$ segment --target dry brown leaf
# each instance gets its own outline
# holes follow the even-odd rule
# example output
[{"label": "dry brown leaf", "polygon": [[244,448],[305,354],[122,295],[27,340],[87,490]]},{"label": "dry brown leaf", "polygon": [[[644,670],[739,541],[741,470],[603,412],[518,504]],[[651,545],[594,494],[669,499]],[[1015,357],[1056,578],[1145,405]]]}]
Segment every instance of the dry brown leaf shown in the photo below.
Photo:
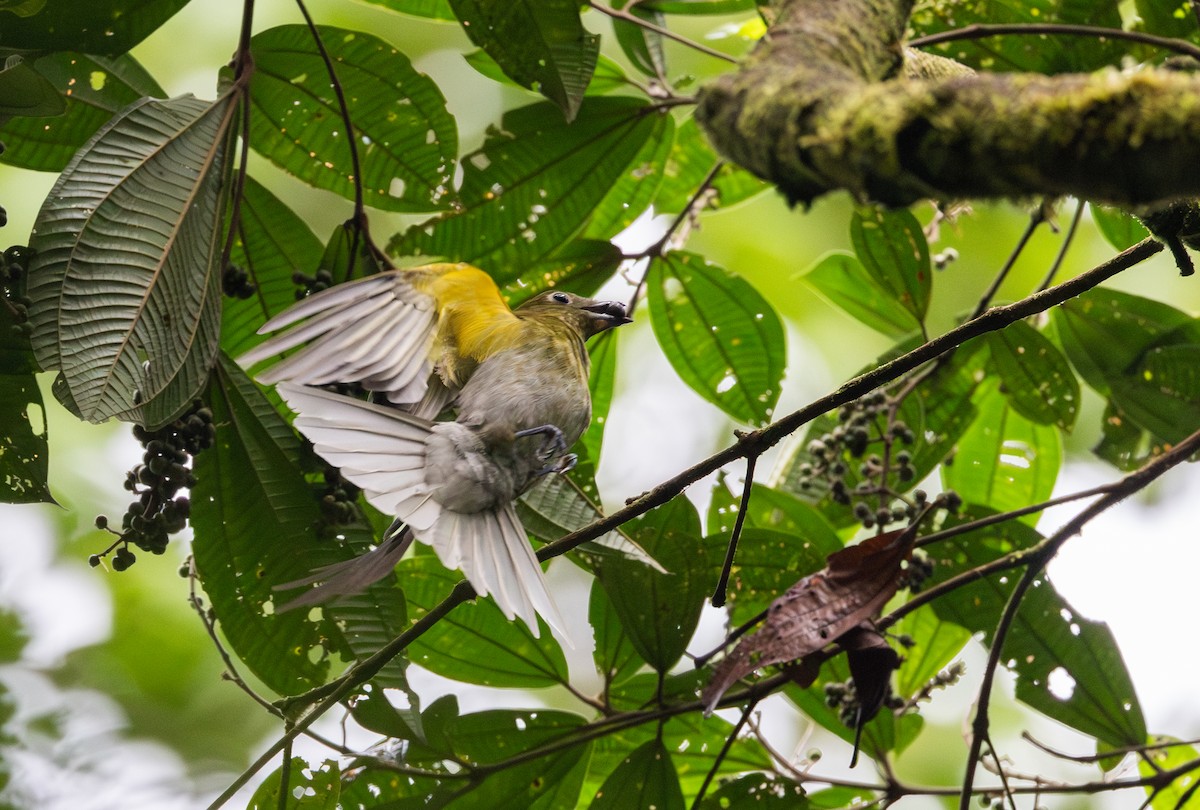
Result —
[{"label": "dry brown leaf", "polygon": [[730,685],[761,667],[800,659],[821,649],[866,620],[874,619],[897,590],[902,563],[910,554],[915,531],[897,530],[876,536],[830,555],[825,568],[799,581],[771,604],[764,624],[759,630],[743,639],[718,665],[703,697],[707,711],[711,712]]}]

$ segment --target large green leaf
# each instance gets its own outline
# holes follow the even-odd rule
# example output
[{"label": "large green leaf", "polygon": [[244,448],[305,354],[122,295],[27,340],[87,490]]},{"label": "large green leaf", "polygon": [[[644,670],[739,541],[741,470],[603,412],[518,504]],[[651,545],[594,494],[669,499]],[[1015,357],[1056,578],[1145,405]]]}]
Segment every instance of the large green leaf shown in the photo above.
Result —
[{"label": "large green leaf", "polygon": [[[364,617],[360,604],[352,604],[342,617],[336,605],[322,609],[322,618],[315,621],[304,611],[277,612],[274,606],[288,598],[273,591],[273,585],[306,577],[314,568],[349,558],[351,551],[319,535],[320,514],[316,499],[298,469],[299,442],[286,423],[258,389],[230,359],[222,357],[208,394],[217,430],[216,445],[197,456],[195,463],[196,484],[192,491],[193,549],[197,570],[229,645],[256,676],[279,694],[296,694],[323,683],[328,672],[330,646],[364,655],[377,649],[381,638],[404,627],[403,602],[398,592],[384,584],[373,586],[370,594],[374,614]],[[362,546],[371,538],[363,526],[339,526],[339,533]],[[388,684],[396,684],[403,662],[393,662]]]},{"label": "large green leaf", "polygon": [[47,483],[49,453],[45,410],[35,374],[36,369],[28,337],[18,329],[6,300],[0,302],[0,501],[12,503],[53,502]]},{"label": "large green leaf", "polygon": [[[524,622],[509,621],[491,598],[484,598],[458,607],[414,642],[409,652],[411,660],[436,673],[455,680],[487,686],[537,688],[566,683],[569,679],[566,662],[561,649],[551,635],[544,622],[539,619],[540,637],[536,639]],[[462,578],[460,573],[446,569],[435,556],[421,555],[401,561],[398,570],[414,619],[418,619],[438,604]]]},{"label": "large green leaf", "polygon": [[338,805],[341,773],[336,760],[326,760],[319,766],[310,766],[306,760],[300,757],[292,757],[288,763],[287,782],[288,793],[282,805],[280,793],[284,783],[282,766],[264,778],[247,805],[247,810],[277,810],[281,807],[291,810],[334,810]]},{"label": "large green leaf", "polygon": [[1055,425],[1068,432],[1073,426],[1078,412],[1080,396],[1079,384],[1065,357],[1051,341],[1024,321],[1017,321],[1000,331],[990,333],[984,338],[990,350],[991,362],[1002,383],[1002,391],[1012,407],[1024,417],[1042,425]]},{"label": "large green leaf", "polygon": [[[365,204],[390,211],[427,212],[449,208],[453,200],[452,183],[458,146],[456,125],[436,84],[391,45],[369,34],[319,25],[318,32],[336,66],[336,73],[351,111]],[[354,173],[340,109],[322,58],[306,25],[288,25],[262,31],[251,40],[255,69],[251,83],[251,145],[282,168],[310,184],[354,199]]]},{"label": "large green leaf", "polygon": [[1096,226],[1107,241],[1118,250],[1124,250],[1141,241],[1150,235],[1146,227],[1132,215],[1119,209],[1089,203],[1089,209]]},{"label": "large green leaf", "polygon": [[592,407],[592,418],[590,426],[584,434],[582,440],[588,450],[588,455],[595,463],[599,463],[605,428],[614,393],[618,343],[620,332],[608,331],[592,341],[588,349],[590,361],[589,384]]},{"label": "large green leaf", "polygon": [[893,630],[899,636],[907,636],[912,642],[904,647],[903,658],[895,679],[896,693],[904,699],[911,699],[933,678],[939,674],[962,650],[970,640],[972,635],[970,631],[954,623],[941,618],[928,606],[907,614]]},{"label": "large green leaf", "polygon": [[653,260],[645,280],[653,330],[672,367],[692,389],[736,419],[745,423],[759,424],[768,422],[779,396],[786,363],[785,331],[773,307],[744,279],[706,261],[697,254],[675,251]]},{"label": "large green leaf", "polygon": [[[945,487],[958,493],[967,502],[985,504],[999,512],[1014,510],[1050,499],[1062,460],[1061,438],[1056,428],[1031,422],[1011,407],[994,382],[985,382],[975,396],[977,417],[958,440],[953,462],[942,465],[942,477]],[[1029,515],[1022,519],[1035,525],[1038,515]]]},{"label": "large green leaf", "polygon": [[99,422],[115,417],[155,426],[168,422],[184,410],[203,387],[217,351],[221,303],[221,260],[228,138],[235,107],[227,96],[214,104],[187,96],[166,101],[142,100],[126,109],[95,135],[64,170],[37,216],[31,246],[37,253],[30,268],[29,291],[33,349],[43,369],[61,369],[66,406],[83,419]]},{"label": "large green leaf", "polygon": [[60,115],[65,109],[65,103],[53,84],[21,56],[13,55],[8,57],[0,71],[0,124],[11,116],[34,117],[48,117]]},{"label": "large green leaf", "polygon": [[72,52],[56,52],[38,58],[34,63],[36,68],[57,90],[65,100],[65,114],[52,118],[16,118],[0,127],[0,136],[7,148],[0,161],[33,170],[59,172],[65,168],[78,148],[82,146],[118,111],[145,96],[164,98],[166,93],[135,59],[127,54],[115,57],[95,56]]},{"label": "large green leaf", "polygon": [[625,629],[612,599],[598,578],[593,580],[590,594],[588,620],[593,629],[595,646],[593,655],[597,670],[603,678],[607,687],[619,684],[636,674],[645,662],[638,654]]},{"label": "large green leaf", "polygon": [[[753,773],[730,780],[720,785],[717,789],[706,794],[698,810],[810,810],[813,806],[807,800],[805,791],[799,784],[780,777],[773,777],[760,773]],[[874,798],[871,794],[861,797],[863,805]]]},{"label": "large green leaf", "polygon": [[74,0],[46,0],[33,6],[36,10],[32,13],[13,15],[2,9],[3,23],[0,27],[0,48],[34,51],[70,50],[95,54],[114,55],[124,53],[154,31],[186,4],[188,0],[91,0],[81,3]]},{"label": "large green leaf", "polygon": [[[1152,740],[1157,743],[1176,742],[1176,745],[1152,750],[1138,759],[1138,773],[1146,779],[1152,779],[1165,771],[1171,771],[1195,762],[1200,753],[1194,746],[1185,744],[1181,741],[1159,737]],[[1148,784],[1145,788],[1147,795],[1147,806],[1153,810],[1180,810],[1184,808],[1190,809],[1195,806],[1195,770],[1190,770],[1161,790],[1156,785]]]},{"label": "large green leaf", "polygon": [[674,138],[674,119],[668,115],[658,121],[661,125],[633,158],[625,171],[596,205],[590,220],[583,233],[584,237],[594,239],[608,239],[618,234],[630,225],[649,207],[663,179],[665,163],[671,151]]},{"label": "large green leaf", "polygon": [[927,309],[932,286],[932,276],[928,245],[920,223],[912,213],[905,209],[889,210],[875,207],[856,211],[851,219],[851,237],[857,256],[865,269],[881,287],[889,292],[893,301],[907,309],[919,322],[923,322]]},{"label": "large green leaf", "polygon": [[[636,84],[629,80],[620,64],[604,55],[599,55],[592,77],[586,88],[586,93],[590,95],[598,95],[621,89],[636,89]],[[478,72],[488,78],[511,87],[521,87],[506,75],[500,66],[486,51],[476,50],[463,56],[466,62]]]},{"label": "large green leaf", "polygon": [[756,0],[645,0],[640,4],[652,10],[670,14],[695,15],[723,15],[757,11]]},{"label": "large green leaf", "polygon": [[402,13],[417,17],[450,22],[455,20],[454,14],[450,6],[449,0],[365,0],[367,2]]},{"label": "large green leaf", "polygon": [[591,296],[610,279],[623,260],[623,253],[608,240],[573,239],[547,255],[525,261],[518,266],[502,267],[506,280],[500,290],[510,305],[514,306],[552,287],[562,287],[580,295]]},{"label": "large green leaf", "polygon": [[626,525],[634,540],[665,568],[666,574],[635,560],[615,556],[603,558],[598,567],[598,575],[615,608],[629,639],[640,656],[662,674],[678,661],[695,631],[705,598],[715,584],[715,576],[709,561],[706,546],[700,538],[700,521],[695,509],[685,497],[678,496],[669,503]]},{"label": "large green leaf", "polygon": [[917,316],[896,297],[893,290],[884,287],[856,256],[842,251],[835,251],[823,255],[803,277],[833,304],[873,329],[894,338],[900,338],[921,328],[921,323]]},{"label": "large green leaf", "polygon": [[655,808],[659,810],[682,810],[685,806],[683,796],[670,754],[659,739],[655,738],[645,743],[634,751],[613,771],[597,793],[590,806],[594,810],[625,810],[629,808]]},{"label": "large green leaf", "polygon": [[244,269],[255,288],[254,294],[246,300],[227,299],[223,308],[221,346],[230,356],[237,357],[266,338],[256,332],[264,322],[295,302],[296,284],[292,276],[298,272],[313,273],[322,252],[322,245],[305,222],[273,194],[251,177],[246,177],[230,262]]},{"label": "large green leaf", "polygon": [[637,99],[625,97],[589,97],[583,101],[579,118],[568,126],[555,106],[544,103],[508,112],[480,149],[465,157],[463,182],[455,211],[414,227],[393,239],[388,248],[396,254],[433,256],[479,263],[503,286],[522,273],[527,266],[554,254],[583,228],[617,181],[639,168],[636,161],[648,143],[669,133],[668,117]]},{"label": "large green leaf", "polygon": [[587,32],[580,19],[580,4],[574,0],[509,0],[505,2],[490,0],[450,0],[450,5],[472,42],[485,50],[511,79],[522,86],[536,89],[559,107],[568,123],[574,119],[595,66],[599,50],[599,36]]},{"label": "large green leaf", "polygon": [[[1056,591],[1050,581],[1041,576],[1027,592],[1005,642],[1001,661],[1016,674],[1016,697],[1044,714],[1112,746],[1132,745],[1146,740],[1145,723],[1134,688],[1115,641],[1107,625],[1082,618]],[[1027,525],[1012,521],[950,539],[926,549],[935,564],[931,586],[1010,552],[1035,545],[1042,537]],[[937,615],[982,636],[989,645],[1016,578],[1012,574],[995,575],[973,582],[932,603]],[[1069,683],[1065,691],[1059,681]]]}]

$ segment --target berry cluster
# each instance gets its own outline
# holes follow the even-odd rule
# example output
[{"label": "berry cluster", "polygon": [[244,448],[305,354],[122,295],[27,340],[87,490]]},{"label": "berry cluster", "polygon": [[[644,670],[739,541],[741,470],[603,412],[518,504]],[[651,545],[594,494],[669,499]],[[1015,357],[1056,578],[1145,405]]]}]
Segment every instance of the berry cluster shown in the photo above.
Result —
[{"label": "berry cluster", "polygon": [[298,271],[292,274],[292,281],[300,287],[295,294],[296,299],[300,300],[311,294],[325,290],[333,285],[333,277],[330,271],[323,269],[318,269],[313,277]]},{"label": "berry cluster", "polygon": [[133,427],[134,436],[145,446],[143,462],[128,473],[124,487],[138,497],[129,506],[122,520],[120,533],[110,529],[107,516],[101,515],[96,518],[96,528],[110,531],[119,538],[108,549],[89,558],[89,565],[98,566],[104,556],[113,553],[111,564],[116,571],[125,570],[137,560],[129,544],[155,554],[162,554],[166,549],[170,535],[184,529],[190,513],[190,500],[177,492],[195,484],[195,478],[188,465],[192,457],[211,446],[216,438],[212,412],[197,399],[188,412],[170,424],[152,431],[140,426]]},{"label": "berry cluster", "polygon": [[256,285],[250,281],[248,273],[241,267],[230,262],[224,268],[222,279],[223,291],[226,296],[241,300],[247,299],[253,296],[257,289]]},{"label": "berry cluster", "polygon": [[913,429],[895,417],[897,402],[882,391],[876,391],[841,407],[837,413],[838,423],[832,429],[810,441],[806,448],[807,460],[799,466],[801,490],[826,488],[833,502],[852,507],[856,518],[868,529],[913,518],[924,506],[923,494],[918,491],[915,498],[903,498],[898,494],[916,479],[911,449],[896,449],[896,445],[912,446],[916,439]]},{"label": "berry cluster", "polygon": [[342,477],[337,468],[327,464],[323,468],[324,487],[321,491],[319,502],[322,526],[329,527],[354,523],[358,518],[357,499],[360,489]]},{"label": "berry cluster", "polygon": [[[843,724],[853,728],[858,720],[860,703],[853,679],[842,682],[833,682],[825,684],[825,702],[828,707],[838,711],[839,718]],[[882,702],[882,706],[890,710],[895,711],[904,707],[905,703],[903,699],[894,694],[890,682],[887,685],[887,693]]]},{"label": "berry cluster", "polygon": [[0,257],[0,290],[3,294],[3,303],[9,310],[14,329],[21,334],[27,335],[33,330],[28,320],[28,308],[32,301],[23,295],[26,269],[29,260],[34,253],[30,248],[22,246],[11,246]]}]

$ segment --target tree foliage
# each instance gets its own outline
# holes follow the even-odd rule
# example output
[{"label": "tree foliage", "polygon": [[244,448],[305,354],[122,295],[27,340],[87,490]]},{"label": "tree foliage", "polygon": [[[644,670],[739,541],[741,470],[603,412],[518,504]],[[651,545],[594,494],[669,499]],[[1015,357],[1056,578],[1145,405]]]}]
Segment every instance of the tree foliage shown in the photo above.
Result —
[{"label": "tree foliage", "polygon": [[[0,335],[0,464],[8,503],[51,502],[37,371],[53,375],[52,395],[82,421],[131,421],[147,455],[125,484],[136,500],[92,563],[127,569],[140,550],[160,555],[187,520],[195,531],[189,576],[205,595],[204,618],[228,661],[270,690],[263,711],[280,719],[278,740],[217,802],[250,780],[253,807],[846,807],[922,793],[882,767],[877,788],[809,777],[749,731],[755,706],[772,694],[881,765],[907,748],[927,744],[920,705],[962,676],[956,661],[975,637],[988,649],[970,741],[959,753],[962,798],[1094,792],[1114,785],[1036,785],[1017,777],[983,785],[975,766],[995,761],[988,710],[997,669],[1013,673],[1018,700],[1097,741],[1096,783],[1125,753],[1139,760],[1142,776],[1117,786],[1144,789],[1153,807],[1181,807],[1200,762],[1189,747],[1157,747],[1111,632],[1079,615],[1045,576],[1045,565],[1088,521],[1200,451],[1200,321],[1169,303],[1099,285],[1167,247],[1187,275],[1196,174],[1155,167],[1157,158],[1185,163],[1200,145],[1194,129],[1200,84],[1167,56],[1199,53],[1200,27],[1188,4],[1035,2],[1009,5],[870,1],[643,0],[581,7],[558,0],[377,0],[395,13],[463,27],[479,86],[501,82],[516,101],[473,148],[463,149],[449,94],[378,32],[304,23],[243,32],[214,99],[169,98],[129,51],[185,4],[176,0],[101,0],[87,4],[0,2],[0,161],[58,175],[27,242],[3,253]],[[543,561],[565,555],[590,578],[587,619],[598,691],[578,687],[558,639],[511,622],[429,555],[412,556],[372,590],[305,614],[276,611],[274,586],[366,550],[388,523],[291,431],[287,409],[229,359],[258,343],[257,327],[305,293],[420,257],[470,261],[491,272],[512,304],[553,285],[589,294],[624,272],[661,351],[684,385],[740,427],[725,448],[602,518],[595,474],[619,365],[614,333],[591,346],[594,416],[573,471],[533,489],[519,506]],[[794,288],[823,298],[892,346],[840,388],[782,417],[776,413],[789,358],[779,302],[688,243],[697,221],[773,187],[802,202],[839,188],[855,194],[843,248],[817,259]],[[1003,306],[995,298],[1011,265],[952,329],[936,335],[929,303],[948,278],[936,242],[962,197],[1041,195],[1028,231],[1046,227],[1054,195],[1076,195],[1116,252],[1095,268],[1062,281],[1057,260],[1041,285]],[[1063,440],[1088,414],[1080,403],[1093,394],[1104,403],[1094,455],[1110,466],[1110,483],[1055,501],[1093,500],[1059,531],[1038,531],[1064,460]],[[556,690],[556,706],[464,712],[451,694],[424,704],[409,682],[410,664],[466,685]],[[249,150],[303,183],[339,196],[345,222],[326,238],[248,170]],[[380,742],[308,763],[289,744],[328,712],[341,712]],[[715,52],[683,35],[722,24],[771,35],[752,54]],[[663,216],[663,237],[632,254],[612,241],[647,211]],[[901,44],[937,35],[942,77],[900,64]],[[721,609],[728,639],[715,651],[692,644],[706,603]],[[696,96],[670,62],[692,49],[709,59]],[[657,564],[611,552],[623,533]],[[387,211],[409,224],[384,234],[369,225]],[[1125,88],[1064,111],[1062,97]],[[1015,27],[988,38],[962,26],[990,23]],[[1097,124],[1097,108],[1134,128]],[[1097,155],[1122,164],[1098,178]],[[782,442],[768,476],[758,460]],[[1078,214],[1062,235],[1064,253],[1080,224]],[[709,493],[693,491],[712,472],[721,472]],[[1053,682],[1062,672],[1074,686],[1066,698]],[[1066,24],[1125,29],[1087,34]],[[938,204],[887,208],[929,196]],[[787,22],[810,14],[802,36]],[[745,460],[744,483],[726,473]],[[1143,206],[1129,213],[1092,202]]]}]

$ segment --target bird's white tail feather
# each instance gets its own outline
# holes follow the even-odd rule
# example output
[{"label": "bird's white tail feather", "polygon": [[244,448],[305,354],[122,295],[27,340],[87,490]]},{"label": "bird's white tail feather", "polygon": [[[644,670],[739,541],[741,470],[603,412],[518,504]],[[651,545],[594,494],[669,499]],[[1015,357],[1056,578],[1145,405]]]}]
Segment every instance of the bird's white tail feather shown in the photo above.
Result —
[{"label": "bird's white tail feather", "polygon": [[536,637],[539,633],[537,618],[539,614],[565,639],[565,623],[551,595],[539,564],[512,505],[508,504],[499,509],[467,514],[444,510],[430,529],[416,532],[417,539],[432,545],[446,567],[461,569],[479,595],[491,595],[507,618],[518,617],[527,624]]}]

